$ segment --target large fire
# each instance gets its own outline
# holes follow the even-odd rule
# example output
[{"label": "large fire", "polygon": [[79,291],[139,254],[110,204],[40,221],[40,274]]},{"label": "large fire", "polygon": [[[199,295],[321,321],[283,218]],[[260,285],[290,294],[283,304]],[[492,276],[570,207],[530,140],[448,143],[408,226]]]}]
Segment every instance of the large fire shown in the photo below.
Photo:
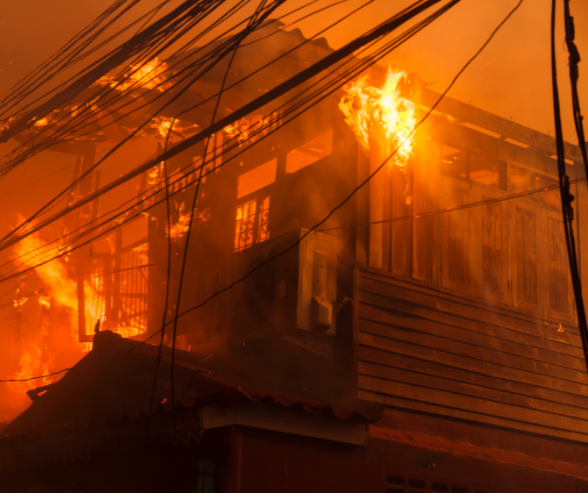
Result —
[{"label": "large fire", "polygon": [[130,88],[141,88],[150,90],[153,89],[163,92],[168,89],[171,85],[166,79],[164,73],[168,68],[167,63],[160,61],[157,58],[137,65],[132,65],[128,72],[124,74],[122,80],[116,77],[108,76],[103,76],[97,82],[102,85],[108,85],[120,91],[124,91]]},{"label": "large fire", "polygon": [[[51,299],[53,304],[65,307],[68,311],[70,319],[70,328],[72,341],[78,340],[78,292],[77,281],[71,278],[65,263],[58,258],[51,261],[35,267],[35,271],[45,284],[47,296]],[[15,251],[18,262],[30,267],[34,267],[42,261],[55,256],[59,252],[59,247],[48,248],[43,240],[37,235],[33,233],[17,244]],[[92,302],[98,298],[91,284],[86,282],[84,286],[85,304],[85,314],[87,320],[97,320],[99,316],[99,308]]]},{"label": "large fire", "polygon": [[354,132],[358,141],[366,150],[370,150],[370,140],[377,135],[383,135],[385,142],[381,143],[388,155],[398,146],[394,159],[395,164],[400,167],[405,167],[412,151],[413,141],[412,133],[416,123],[414,104],[400,95],[399,84],[407,77],[403,71],[397,72],[389,68],[386,80],[382,88],[369,85],[369,75],[363,75],[356,81],[344,86],[345,94],[338,105],[345,116],[345,120]]}]

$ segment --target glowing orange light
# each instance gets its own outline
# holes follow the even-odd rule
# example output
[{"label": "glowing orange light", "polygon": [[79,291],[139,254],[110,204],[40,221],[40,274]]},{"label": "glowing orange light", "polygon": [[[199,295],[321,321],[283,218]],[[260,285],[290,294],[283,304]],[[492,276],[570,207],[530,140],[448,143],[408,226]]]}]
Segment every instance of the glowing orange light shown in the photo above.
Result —
[{"label": "glowing orange light", "polygon": [[229,138],[236,138],[239,144],[247,140],[248,140],[252,143],[259,139],[262,136],[267,134],[267,126],[269,122],[269,117],[255,116],[250,119],[242,118],[232,124],[228,125],[223,129]]},{"label": "glowing orange light", "polygon": [[34,126],[39,127],[46,126],[48,123],[48,121],[46,117],[45,117],[38,120],[34,123]]},{"label": "glowing orange light", "polygon": [[[338,105],[345,116],[345,120],[353,131],[358,141],[366,150],[370,150],[370,139],[379,133],[383,133],[385,140],[384,144],[388,153],[391,153],[394,148],[399,147],[393,159],[398,167],[405,167],[413,147],[413,138],[411,134],[416,124],[414,104],[400,95],[399,84],[406,76],[403,71],[397,72],[389,69],[383,88],[379,88],[369,85],[369,75],[364,75],[344,88],[345,94]],[[372,132],[374,126],[378,126],[378,132]]]},{"label": "glowing orange light", "polygon": [[162,93],[171,86],[171,83],[167,82],[164,73],[168,68],[167,63],[159,61],[157,57],[149,62],[131,66],[131,70],[125,74],[121,80],[111,76],[104,76],[99,79],[98,83],[104,85],[109,85],[117,90],[124,91],[130,88],[156,89]]},{"label": "glowing orange light", "polygon": [[[68,310],[70,317],[70,332],[72,342],[78,340],[78,292],[77,281],[70,278],[69,274],[64,262],[58,258],[41,265],[42,261],[55,257],[59,252],[59,246],[49,246],[36,234],[31,234],[16,245],[15,252],[18,262],[28,267],[32,267],[46,285],[47,295],[55,305],[62,306]],[[99,317],[99,308],[92,301],[99,299],[90,283],[86,282],[84,286],[85,304],[85,311],[86,319],[94,321]]]}]

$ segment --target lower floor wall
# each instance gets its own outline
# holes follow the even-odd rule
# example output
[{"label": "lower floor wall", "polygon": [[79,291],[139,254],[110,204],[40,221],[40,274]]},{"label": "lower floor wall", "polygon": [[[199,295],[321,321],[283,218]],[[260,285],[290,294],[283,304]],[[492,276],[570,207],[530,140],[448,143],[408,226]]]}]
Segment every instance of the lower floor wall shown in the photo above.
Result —
[{"label": "lower floor wall", "polygon": [[136,453],[121,455],[114,443],[109,457],[93,455],[91,446],[67,463],[27,464],[23,462],[14,469],[0,471],[0,491],[15,493],[159,493],[180,491],[187,493],[417,493],[423,492],[450,493],[588,493],[588,474],[570,474],[569,463],[551,461],[553,470],[502,461],[507,456],[497,457],[469,454],[467,447],[457,447],[453,450],[439,441],[432,440],[427,444],[410,431],[393,433],[390,428],[375,426],[365,446],[356,446],[289,434],[244,427],[228,427],[205,431],[202,442],[166,447],[166,451],[137,446]]},{"label": "lower floor wall", "polygon": [[232,475],[234,481],[227,489],[218,490],[229,493],[277,492],[292,493],[297,492],[410,493],[427,492],[450,493],[498,493],[554,492],[569,493],[588,492],[588,478],[583,479],[559,473],[465,455],[448,450],[411,445],[408,436],[406,442],[381,438],[370,437],[366,447],[352,447],[316,440],[277,434],[268,434],[246,429],[234,431],[235,457],[241,457],[238,468],[241,472],[240,476]]}]

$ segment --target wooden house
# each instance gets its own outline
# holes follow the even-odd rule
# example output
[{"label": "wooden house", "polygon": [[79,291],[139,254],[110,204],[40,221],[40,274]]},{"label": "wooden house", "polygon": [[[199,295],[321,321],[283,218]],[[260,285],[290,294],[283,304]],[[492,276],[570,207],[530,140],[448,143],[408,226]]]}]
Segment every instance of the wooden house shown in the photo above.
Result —
[{"label": "wooden house", "polygon": [[[588,491],[588,376],[578,329],[563,230],[553,138],[446,96],[418,129],[406,168],[386,165],[359,189],[386,157],[380,150],[363,151],[338,106],[342,94],[339,90],[290,121],[283,100],[248,118],[241,128],[266,129],[241,142],[230,129],[153,170],[138,179],[136,216],[78,255],[76,277],[89,282],[97,271],[103,274],[95,291],[102,301],[103,330],[142,327],[130,336],[141,341],[161,330],[166,291],[171,292],[167,308],[171,319],[177,308],[180,256],[185,244],[187,215],[199,177],[198,194],[185,268],[176,343],[182,357],[213,371],[237,374],[249,384],[290,392],[305,399],[354,410],[360,402],[380,405],[380,418],[364,419],[362,445],[318,435],[301,439],[296,427],[274,427],[271,437],[257,424],[236,424],[205,459],[194,491],[363,491],[388,493],[443,492],[462,493]],[[269,23],[258,44],[241,48],[230,71],[236,79],[287,52],[279,62],[228,93],[223,103],[229,111],[331,51],[323,40],[305,41],[300,32],[277,29]],[[586,212],[587,197],[579,148],[566,143],[566,157],[575,200],[575,229],[584,280],[588,278]],[[440,97],[415,75],[407,77],[403,91],[421,119]],[[226,65],[220,65],[192,87],[189,97],[197,101],[218,90]],[[167,237],[171,232],[162,195],[163,172],[174,182],[171,219],[179,228],[168,257]],[[96,320],[80,309],[79,341],[92,341]],[[15,434],[29,413],[49,402],[50,385],[8,430]],[[185,115],[186,120],[203,128],[213,113],[208,107]],[[207,476],[218,477],[217,490],[205,488]],[[159,188],[158,196],[147,199],[149,186]],[[87,305],[86,293],[79,289],[79,306]],[[167,284],[167,258],[172,257],[171,278]],[[382,71],[373,68],[372,79],[383,78]],[[171,347],[171,328],[168,324],[166,345]],[[98,188],[96,174],[86,186]],[[287,50],[301,42],[305,43],[291,54]],[[234,454],[244,454],[237,466]]]}]

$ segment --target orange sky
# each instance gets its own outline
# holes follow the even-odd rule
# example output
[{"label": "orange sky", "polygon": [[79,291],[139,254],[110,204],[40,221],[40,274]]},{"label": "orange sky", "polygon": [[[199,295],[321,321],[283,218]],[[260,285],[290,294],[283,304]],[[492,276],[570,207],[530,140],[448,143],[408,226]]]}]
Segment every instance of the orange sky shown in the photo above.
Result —
[{"label": "orange sky", "polygon": [[[486,50],[465,73],[450,94],[454,97],[541,131],[553,133],[549,47],[550,0],[525,0],[522,6]],[[0,3],[0,92],[6,91],[11,85],[50,55],[99,14],[112,0],[81,1],[77,0],[29,0]],[[455,9],[392,54],[389,61],[409,72],[418,71],[424,80],[434,82],[433,88],[441,92],[461,66],[478,48],[506,13],[516,4],[517,0],[464,0]],[[5,234],[9,225],[16,217],[7,211],[17,204],[20,212],[26,216],[70,182],[73,162],[70,156],[53,153],[43,153],[15,171],[13,176],[0,182],[0,197],[5,206],[0,208],[0,234]],[[351,20],[344,22],[327,35],[330,44],[335,48],[409,4],[408,0],[376,0]],[[580,67],[581,98],[584,105],[584,113],[588,115],[588,30],[580,27],[588,25],[588,1],[572,0],[573,13],[576,17],[577,43],[584,60]],[[567,56],[562,32],[558,32],[560,82],[567,140],[575,142],[571,118],[567,71]],[[359,6],[361,0],[347,0],[299,26],[308,37],[327,23]],[[305,4],[309,0],[291,0],[285,4],[287,9]],[[159,0],[143,0],[142,9],[153,7]],[[335,0],[319,0],[309,9],[330,4]],[[177,5],[180,0],[173,0],[170,5]],[[23,203],[23,195],[30,199]]]},{"label": "orange sky", "polygon": [[[549,23],[551,0],[527,0],[486,50],[462,77],[452,92],[453,96],[541,131],[552,130],[552,121],[549,47]],[[101,12],[113,0],[93,0],[87,3],[76,0],[27,0],[27,2],[4,2],[0,10],[0,91],[4,91],[21,76],[52,53]],[[436,81],[433,87],[440,91],[464,62],[480,45],[500,20],[515,4],[517,0],[465,0],[453,10],[390,56],[392,62],[411,71],[418,71],[425,80]],[[410,3],[406,0],[376,0],[353,18],[334,29],[327,37],[332,47],[338,47],[349,39]],[[588,1],[572,0],[571,5],[576,18],[578,47],[585,60],[581,67],[581,96],[588,101],[588,30],[580,27],[588,25]],[[308,36],[327,23],[359,6],[363,0],[348,0],[305,22],[300,27]],[[559,49],[561,89],[567,89],[566,53],[562,33],[559,33],[560,45]],[[287,9],[304,4],[309,0],[291,0],[285,4]],[[333,0],[320,0],[308,9],[333,3]],[[143,0],[144,8],[155,5],[159,0]],[[569,106],[568,92],[562,90],[564,106]],[[573,141],[573,135],[568,133],[568,140]]]}]

